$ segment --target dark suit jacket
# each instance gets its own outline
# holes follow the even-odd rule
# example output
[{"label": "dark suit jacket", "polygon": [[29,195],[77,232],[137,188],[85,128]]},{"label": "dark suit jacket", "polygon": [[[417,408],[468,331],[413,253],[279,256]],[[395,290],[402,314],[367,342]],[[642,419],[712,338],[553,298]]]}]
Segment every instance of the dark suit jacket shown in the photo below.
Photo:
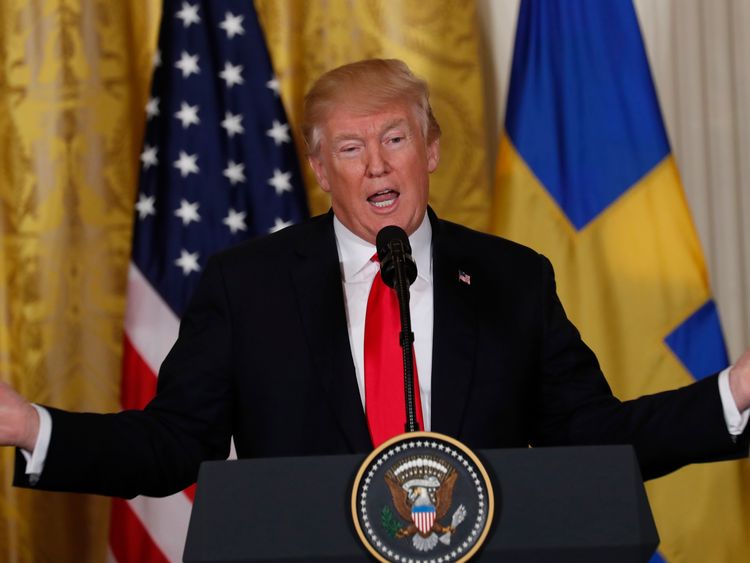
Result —
[{"label": "dark suit jacket", "polygon": [[[53,431],[46,466],[37,487],[125,496],[170,494],[195,481],[200,461],[227,457],[232,434],[240,457],[335,454],[371,451],[372,447],[357,387],[348,337],[342,287],[331,213],[227,251],[212,258],[180,327],[180,337],[161,368],[157,396],[145,410],[106,415],[70,413],[52,409]],[[590,444],[633,443],[645,478],[661,475],[685,464],[747,455],[747,433],[736,443],[727,433],[715,376],[678,390],[622,403],[613,397],[593,354],[567,319],[556,294],[552,268],[546,259],[530,249],[441,220],[430,213],[433,229],[434,329],[432,388],[432,430],[458,438],[472,448],[487,448]],[[459,270],[471,275],[470,285],[459,280]],[[21,466],[15,483],[26,484]]]}]

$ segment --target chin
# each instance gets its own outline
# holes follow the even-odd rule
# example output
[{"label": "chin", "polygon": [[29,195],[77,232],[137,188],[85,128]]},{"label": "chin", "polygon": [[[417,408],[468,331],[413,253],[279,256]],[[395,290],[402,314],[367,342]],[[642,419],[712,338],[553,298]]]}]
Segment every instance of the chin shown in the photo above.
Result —
[{"label": "chin", "polygon": [[379,222],[375,232],[376,235],[382,229],[389,226],[396,226],[408,232],[407,226],[404,221],[400,221],[394,218],[395,219],[387,220],[388,219]]}]

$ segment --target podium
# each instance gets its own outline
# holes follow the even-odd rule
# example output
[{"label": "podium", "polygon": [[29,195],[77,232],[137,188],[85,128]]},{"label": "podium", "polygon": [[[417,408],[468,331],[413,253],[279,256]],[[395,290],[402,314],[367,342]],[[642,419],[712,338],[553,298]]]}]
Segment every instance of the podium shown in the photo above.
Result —
[{"label": "podium", "polygon": [[[489,537],[473,561],[582,563],[606,561],[612,563],[647,562],[659,543],[634,452],[630,446],[585,447],[485,450],[476,452],[489,473],[495,493],[495,513]],[[351,517],[351,482],[365,455],[340,456],[296,457],[207,462],[202,465],[183,558],[186,563],[261,561],[373,561],[359,541]]]}]

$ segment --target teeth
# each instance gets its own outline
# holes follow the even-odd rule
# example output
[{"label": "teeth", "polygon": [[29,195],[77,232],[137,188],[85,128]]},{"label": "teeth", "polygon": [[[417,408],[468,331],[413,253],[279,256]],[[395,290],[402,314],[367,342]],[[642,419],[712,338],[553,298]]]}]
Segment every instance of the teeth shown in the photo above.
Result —
[{"label": "teeth", "polygon": [[387,208],[393,205],[397,201],[399,193],[390,188],[385,189],[375,193],[368,197],[368,201],[374,206],[381,209]]}]

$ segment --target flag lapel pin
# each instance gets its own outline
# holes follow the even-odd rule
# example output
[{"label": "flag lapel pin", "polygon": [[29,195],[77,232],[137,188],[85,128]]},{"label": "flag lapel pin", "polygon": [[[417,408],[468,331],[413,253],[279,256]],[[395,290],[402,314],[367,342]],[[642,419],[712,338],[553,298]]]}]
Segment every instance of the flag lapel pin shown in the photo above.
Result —
[{"label": "flag lapel pin", "polygon": [[458,272],[458,280],[463,283],[467,285],[471,285],[471,276],[463,271],[459,269]]}]

